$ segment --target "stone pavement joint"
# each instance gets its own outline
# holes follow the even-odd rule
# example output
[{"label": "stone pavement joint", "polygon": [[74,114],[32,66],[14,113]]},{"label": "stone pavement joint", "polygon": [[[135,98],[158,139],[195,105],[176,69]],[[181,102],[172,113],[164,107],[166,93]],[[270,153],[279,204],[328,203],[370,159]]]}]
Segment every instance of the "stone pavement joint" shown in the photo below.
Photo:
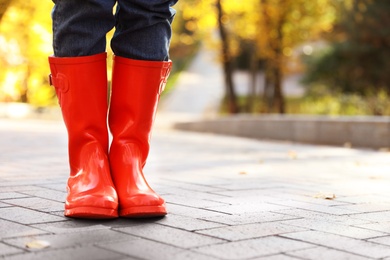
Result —
[{"label": "stone pavement joint", "polygon": [[296,144],[285,142],[272,142],[179,131],[166,128],[156,128],[153,134],[151,153],[144,172],[152,187],[166,199],[169,213],[165,218],[151,219],[81,220],[65,218],[63,214],[65,187],[68,173],[66,132],[62,121],[17,120],[0,119],[0,259],[7,259],[169,259],[215,260],[220,259],[265,259],[269,260],[306,259],[390,259],[390,153],[356,149]]}]

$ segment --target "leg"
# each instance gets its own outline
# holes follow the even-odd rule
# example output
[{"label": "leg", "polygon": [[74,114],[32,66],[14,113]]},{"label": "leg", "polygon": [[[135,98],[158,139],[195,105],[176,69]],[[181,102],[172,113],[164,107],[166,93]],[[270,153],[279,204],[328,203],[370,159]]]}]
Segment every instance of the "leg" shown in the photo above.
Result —
[{"label": "leg", "polygon": [[160,93],[164,87],[171,68],[171,62],[148,61],[134,60],[116,56],[114,59],[111,102],[109,114],[109,123],[113,138],[109,154],[111,173],[119,199],[119,215],[125,217],[136,217],[161,216],[166,214],[165,201],[150,188],[143,174],[143,168],[146,162],[149,151],[149,144],[152,126],[155,116]]},{"label": "leg", "polygon": [[164,87],[171,68],[171,63],[168,59],[168,51],[171,34],[171,24],[175,11],[170,7],[177,1],[157,0],[120,0],[116,15],[117,19],[117,30],[111,44],[115,54],[112,81],[112,91],[109,115],[109,124],[113,137],[109,155],[112,177],[119,197],[119,215],[123,217],[139,217],[162,216],[166,214],[165,201],[153,191],[144,177],[143,170],[149,151],[149,145],[152,127],[160,94]]},{"label": "leg", "polygon": [[113,15],[113,7],[116,1],[112,0],[53,0],[55,5],[52,11],[53,29],[53,43],[54,55],[57,57],[64,57],[87,56],[105,52],[106,48],[106,34],[115,26],[115,19]]},{"label": "leg", "polygon": [[172,7],[178,0],[119,0],[116,12],[116,32],[111,42],[111,46],[115,55],[127,58],[143,60],[166,61],[169,59],[168,53],[171,35],[171,24],[176,11]]},{"label": "leg", "polygon": [[108,5],[109,1],[103,0],[56,0],[53,15],[54,46],[55,56],[49,57],[51,76],[51,82],[54,86],[59,100],[63,117],[68,133],[68,142],[70,173],[67,186],[68,194],[66,199],[64,215],[69,217],[92,218],[113,218],[118,216],[118,198],[111,177],[108,159],[107,98],[107,76],[105,46],[105,34],[113,22],[112,6]]}]

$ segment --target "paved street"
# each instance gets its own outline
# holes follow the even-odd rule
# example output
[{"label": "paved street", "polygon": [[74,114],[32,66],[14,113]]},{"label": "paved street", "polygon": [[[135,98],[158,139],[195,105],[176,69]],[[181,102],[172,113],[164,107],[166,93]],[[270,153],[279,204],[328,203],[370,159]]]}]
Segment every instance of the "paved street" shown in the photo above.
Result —
[{"label": "paved street", "polygon": [[152,187],[166,199],[169,214],[165,218],[151,219],[80,220],[65,218],[63,214],[68,167],[66,130],[61,120],[23,120],[0,118],[0,258],[10,260],[28,259],[117,260],[134,259],[167,260],[264,259],[269,260],[318,259],[379,259],[390,260],[390,152],[253,140],[240,138],[176,131],[169,126],[174,122],[215,115],[215,102],[221,98],[221,76],[214,65],[204,60],[210,58],[206,53],[197,57],[187,73],[183,73],[174,92],[163,100],[153,133],[151,153],[144,172]]},{"label": "paved street", "polygon": [[8,259],[208,259],[390,259],[390,153],[386,152],[260,141],[204,134],[178,132],[165,127],[157,127],[154,131],[151,154],[145,172],[153,187],[166,199],[169,213],[165,218],[144,220],[119,219],[107,221],[75,220],[63,217],[65,186],[68,172],[66,148],[66,131],[61,121],[13,120],[0,118],[0,258]]}]

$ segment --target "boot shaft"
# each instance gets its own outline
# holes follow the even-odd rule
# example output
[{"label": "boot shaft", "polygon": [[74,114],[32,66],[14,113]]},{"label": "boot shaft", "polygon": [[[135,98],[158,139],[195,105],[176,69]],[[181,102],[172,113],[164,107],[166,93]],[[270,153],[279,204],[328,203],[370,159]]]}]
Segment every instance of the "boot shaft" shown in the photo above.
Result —
[{"label": "boot shaft", "polygon": [[77,171],[80,166],[80,162],[81,150],[89,143],[95,143],[104,154],[108,154],[108,139],[107,116],[108,105],[107,96],[107,82],[106,53],[94,55],[93,56],[61,58],[51,56],[49,59],[51,73],[50,77],[52,85],[54,85],[57,94],[63,117],[68,132],[69,152],[69,156],[72,172]]},{"label": "boot shaft", "polygon": [[111,100],[109,112],[109,124],[113,137],[113,145],[128,143],[133,143],[138,145],[143,155],[143,161],[145,161],[149,150],[149,143],[151,135],[151,131],[155,116],[160,95],[165,86],[172,66],[172,62],[158,61],[150,61],[134,60],[116,56],[114,58]]}]

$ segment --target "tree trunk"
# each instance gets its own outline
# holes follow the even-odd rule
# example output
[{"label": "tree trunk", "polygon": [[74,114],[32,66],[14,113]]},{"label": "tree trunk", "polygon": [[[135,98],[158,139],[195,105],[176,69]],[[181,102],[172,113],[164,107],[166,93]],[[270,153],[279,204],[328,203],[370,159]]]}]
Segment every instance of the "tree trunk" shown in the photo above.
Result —
[{"label": "tree trunk", "polygon": [[13,0],[0,0],[0,21],[1,23],[2,18],[9,6],[12,1]]},{"label": "tree trunk", "polygon": [[[263,86],[263,98],[262,96],[264,106],[263,108],[263,112],[267,113],[271,113],[273,109],[274,94],[273,83],[272,65],[272,60],[268,57],[265,61],[265,65],[264,72],[265,74]],[[262,14],[264,21],[264,32],[268,33],[270,32],[272,27],[271,24],[271,18],[268,13],[266,9],[268,4],[269,4],[268,0],[260,0],[262,6],[263,6],[262,10]],[[270,35],[266,35],[268,48],[272,48]]]},{"label": "tree trunk", "polygon": [[[285,113],[285,101],[282,88],[283,76],[282,70],[283,64],[283,40],[284,36],[282,30],[286,20],[287,10],[287,4],[286,0],[280,0],[278,4],[280,13],[279,16],[272,19],[267,11],[267,6],[273,3],[272,1],[266,0],[260,0],[263,6],[262,11],[264,22],[264,31],[268,33],[267,44],[271,54],[267,57],[265,69],[264,96],[263,96],[266,112],[270,113],[275,111],[279,113]],[[271,32],[275,31],[275,33]]]},{"label": "tree trunk", "polygon": [[231,58],[227,32],[223,24],[223,14],[224,16],[221,0],[217,0],[216,4],[218,13],[218,22],[219,32],[222,44],[222,59],[224,75],[225,85],[226,89],[225,96],[228,103],[228,109],[230,113],[237,113],[239,112],[235,90],[233,80],[233,73],[232,62]]},{"label": "tree trunk", "polygon": [[[282,87],[283,77],[282,69],[283,63],[283,37],[284,39],[283,30],[283,26],[285,22],[286,10],[283,10],[277,26],[277,37],[275,40],[275,60],[273,68],[273,73],[275,101],[276,108],[278,112],[282,114],[285,113],[285,103],[283,91]],[[284,5],[284,1],[282,1],[283,7]]]},{"label": "tree trunk", "polygon": [[280,65],[276,65],[278,66],[275,66],[273,71],[274,85],[274,89],[275,105],[278,113],[283,114],[285,113],[285,102],[283,93],[282,88],[282,73]]},{"label": "tree trunk", "polygon": [[246,107],[247,112],[252,113],[254,109],[254,101],[256,97],[257,75],[258,77],[258,59],[256,53],[256,47],[255,43],[254,42],[252,46],[251,45],[252,53],[250,60],[250,84],[248,93],[248,97]]},{"label": "tree trunk", "polygon": [[24,103],[28,103],[29,102],[28,95],[28,82],[31,75],[31,67],[30,63],[26,62],[27,66],[26,72],[22,81],[22,88],[20,92],[20,102]]},{"label": "tree trunk", "polygon": [[265,72],[264,81],[263,95],[264,109],[263,107],[265,113],[271,113],[273,109],[274,99],[273,77],[272,70],[270,65],[271,61],[267,60],[265,65],[264,74]]}]

